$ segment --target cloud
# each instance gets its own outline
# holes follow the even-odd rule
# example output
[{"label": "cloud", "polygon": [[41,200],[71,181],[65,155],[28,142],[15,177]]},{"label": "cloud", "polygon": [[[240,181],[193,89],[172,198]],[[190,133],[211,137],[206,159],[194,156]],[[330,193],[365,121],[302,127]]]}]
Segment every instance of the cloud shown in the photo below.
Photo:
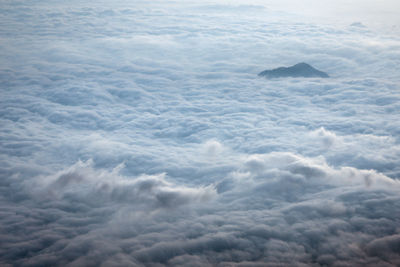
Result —
[{"label": "cloud", "polygon": [[[80,162],[56,174],[27,181],[20,181],[20,198],[11,206],[3,210],[2,224],[7,226],[1,234],[6,241],[3,246],[8,252],[4,262],[14,262],[22,265],[68,263],[75,265],[121,264],[136,265],[180,265],[185,258],[194,264],[247,265],[264,263],[309,265],[312,261],[323,265],[338,260],[351,264],[387,264],[396,261],[396,231],[399,218],[393,209],[398,209],[400,183],[374,171],[357,170],[349,167],[337,169],[331,167],[321,158],[306,158],[295,154],[274,152],[262,155],[238,156],[242,162],[234,173],[226,174],[232,185],[217,194],[212,185],[204,187],[188,187],[167,181],[166,174],[134,177],[125,177],[120,174],[124,169],[122,165],[111,171],[95,169],[92,162]],[[24,235],[7,234],[17,231],[23,231]]]},{"label": "cloud", "polygon": [[39,177],[36,182],[35,188],[39,188],[39,192],[35,192],[39,198],[44,197],[44,201],[48,196],[51,200],[55,199],[62,200],[74,201],[96,207],[104,202],[128,203],[139,210],[143,209],[148,212],[162,208],[172,208],[187,204],[194,201],[205,201],[212,198],[215,193],[212,187],[208,187],[196,189],[172,184],[165,179],[165,174],[154,175],[152,176],[145,175],[132,179],[119,177],[118,173],[122,166],[117,166],[112,172],[98,171],[93,169],[93,164],[90,160],[89,162],[79,162],[68,169],[54,175],[56,177]]},{"label": "cloud", "polygon": [[[66,4],[43,1],[28,5],[23,1],[4,1],[0,20],[5,26],[0,33],[0,128],[0,266],[60,266],[261,266],[269,265],[395,266],[399,264],[399,184],[400,170],[398,73],[400,44],[396,33],[377,31],[368,19],[351,16],[340,25],[324,20],[312,19],[289,7],[281,9],[278,4],[240,1],[215,3],[122,1]],[[305,61],[333,76],[328,80],[296,78],[269,80],[257,78],[259,71],[283,65],[288,66]],[[348,25],[359,20],[368,27],[360,30],[360,24]]]}]

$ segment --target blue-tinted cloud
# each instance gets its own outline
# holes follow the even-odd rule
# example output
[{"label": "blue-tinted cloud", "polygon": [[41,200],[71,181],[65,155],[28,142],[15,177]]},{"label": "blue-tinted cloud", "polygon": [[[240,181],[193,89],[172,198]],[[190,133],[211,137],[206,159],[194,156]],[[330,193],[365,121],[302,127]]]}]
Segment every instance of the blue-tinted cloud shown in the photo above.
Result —
[{"label": "blue-tinted cloud", "polygon": [[[35,266],[55,265],[88,266],[247,266],[282,265],[395,266],[399,264],[399,205],[400,149],[398,135],[400,43],[397,35],[377,32],[368,22],[355,18],[341,25],[305,18],[291,10],[277,11],[277,6],[263,3],[218,3],[108,2],[62,4],[46,1],[28,4],[22,1],[5,1],[1,9],[0,48],[0,152],[0,265]],[[327,79],[286,79],[266,80],[256,76],[261,70],[299,63],[307,62],[329,74]]]}]

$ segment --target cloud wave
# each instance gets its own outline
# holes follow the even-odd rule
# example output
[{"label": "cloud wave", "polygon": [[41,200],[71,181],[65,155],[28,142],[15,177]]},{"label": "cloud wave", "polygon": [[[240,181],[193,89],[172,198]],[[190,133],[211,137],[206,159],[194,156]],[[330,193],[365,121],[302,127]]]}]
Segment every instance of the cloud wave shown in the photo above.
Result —
[{"label": "cloud wave", "polygon": [[[400,198],[399,92],[400,40],[394,30],[380,32],[360,16],[344,24],[309,17],[270,1],[197,2],[129,1],[111,1],[57,3],[53,1],[3,1],[0,10],[0,40],[0,254],[0,266],[263,266],[395,266],[400,264],[399,252]],[[266,80],[256,76],[261,70],[299,63],[306,62],[330,74],[328,79],[297,78]]]}]

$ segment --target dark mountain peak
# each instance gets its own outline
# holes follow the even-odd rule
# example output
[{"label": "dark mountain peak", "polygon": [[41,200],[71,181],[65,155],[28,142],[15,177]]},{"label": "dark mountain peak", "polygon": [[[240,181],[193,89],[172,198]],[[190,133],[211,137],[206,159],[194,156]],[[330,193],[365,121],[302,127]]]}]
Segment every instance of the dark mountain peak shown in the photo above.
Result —
[{"label": "dark mountain peak", "polygon": [[326,73],[318,70],[306,63],[302,62],[297,64],[290,67],[280,67],[275,69],[269,70],[265,70],[257,75],[262,76],[268,78],[292,77],[304,77],[308,78],[315,77],[325,78],[330,77]]},{"label": "dark mountain peak", "polygon": [[311,68],[314,68],[312,66],[306,63],[302,62],[300,63],[298,63],[293,66],[294,67]]}]

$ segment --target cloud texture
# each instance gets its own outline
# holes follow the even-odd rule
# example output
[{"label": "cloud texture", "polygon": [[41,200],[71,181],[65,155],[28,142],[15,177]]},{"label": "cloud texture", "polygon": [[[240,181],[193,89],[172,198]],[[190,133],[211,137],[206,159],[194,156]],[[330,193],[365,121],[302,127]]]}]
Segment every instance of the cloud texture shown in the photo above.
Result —
[{"label": "cloud texture", "polygon": [[[48,1],[33,2],[28,5],[23,1],[3,1],[0,14],[1,27],[0,34],[0,130],[0,265],[9,266],[335,266],[400,266],[400,199],[399,90],[400,42],[398,35],[369,28],[369,21],[354,20],[347,25],[313,21],[299,14],[276,10],[274,5],[233,2],[128,2],[123,0],[65,4]],[[260,71],[305,61],[329,74],[330,79],[263,79],[256,76]]]}]

